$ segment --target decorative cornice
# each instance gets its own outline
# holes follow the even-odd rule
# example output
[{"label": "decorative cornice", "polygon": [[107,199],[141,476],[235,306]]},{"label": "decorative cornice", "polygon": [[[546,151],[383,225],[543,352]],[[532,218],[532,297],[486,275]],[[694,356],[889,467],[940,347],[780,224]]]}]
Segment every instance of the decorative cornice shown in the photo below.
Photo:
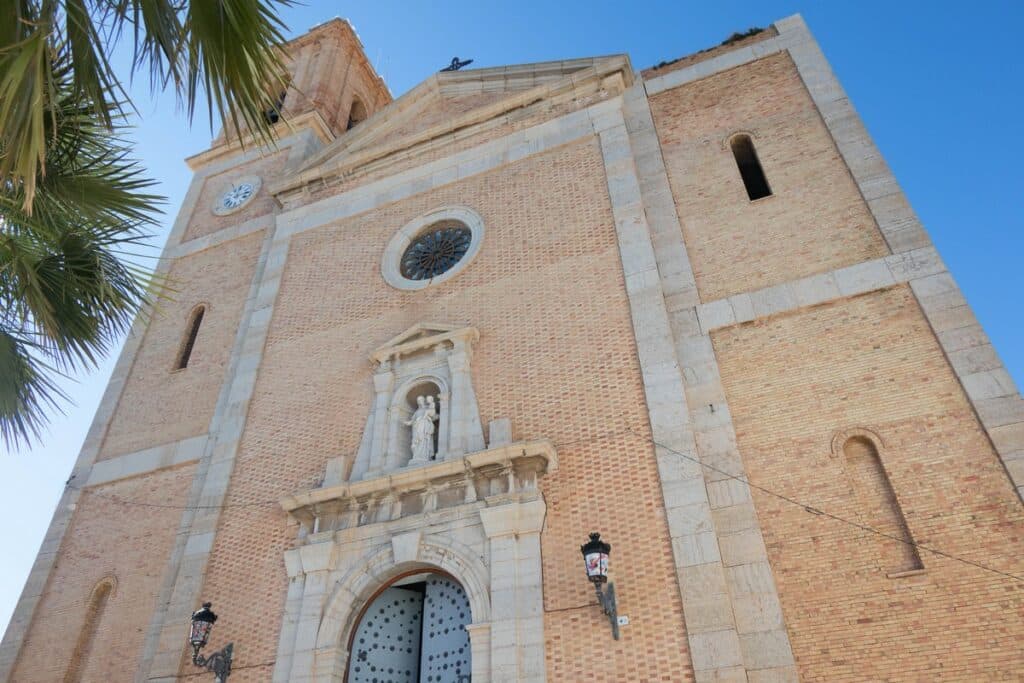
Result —
[{"label": "decorative cornice", "polygon": [[454,488],[459,489],[458,504],[485,499],[495,501],[537,494],[536,477],[557,469],[557,456],[553,444],[546,440],[514,443],[469,454],[463,457],[403,469],[383,476],[299,492],[281,499],[280,504],[285,511],[315,531],[345,528],[394,519],[404,516],[402,501],[411,498],[427,498],[415,513],[432,511],[444,505],[438,502],[438,492]]},{"label": "decorative cornice", "polygon": [[[335,136],[318,111],[309,111],[289,119],[280,121],[271,128],[274,141],[282,141],[303,129],[309,128],[326,145],[333,141]],[[242,139],[234,138],[229,142],[219,144],[205,151],[186,158],[186,162],[191,170],[195,172],[212,163],[234,154],[242,153],[255,146],[256,142],[251,134],[247,134]],[[265,150],[268,155],[277,152],[281,148],[270,148]]]}]

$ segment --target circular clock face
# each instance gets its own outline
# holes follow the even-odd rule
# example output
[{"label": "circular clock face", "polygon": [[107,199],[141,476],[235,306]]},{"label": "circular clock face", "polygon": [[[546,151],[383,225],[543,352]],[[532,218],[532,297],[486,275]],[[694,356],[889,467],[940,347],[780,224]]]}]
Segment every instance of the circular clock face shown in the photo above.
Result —
[{"label": "circular clock face", "polygon": [[254,194],[255,190],[251,183],[241,183],[227,191],[222,197],[221,202],[223,207],[229,209],[238,208],[243,204]]},{"label": "circular clock face", "polygon": [[243,207],[253,199],[259,190],[261,181],[257,178],[245,178],[231,183],[218,198],[213,208],[214,213],[221,215],[229,214]]}]

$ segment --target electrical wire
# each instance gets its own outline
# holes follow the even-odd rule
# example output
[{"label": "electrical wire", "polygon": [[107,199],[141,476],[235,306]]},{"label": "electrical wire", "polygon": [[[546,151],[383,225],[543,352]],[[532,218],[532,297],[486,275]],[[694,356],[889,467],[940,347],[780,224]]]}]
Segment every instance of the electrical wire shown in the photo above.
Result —
[{"label": "electrical wire", "polygon": [[[824,510],[817,506],[796,499],[752,482],[745,476],[732,473],[704,462],[692,455],[686,454],[626,427],[622,430],[553,444],[557,449],[584,442],[589,443],[629,434],[656,447],[694,463],[703,468],[744,484],[760,492],[794,506],[798,507],[811,514],[823,517],[874,535],[911,546],[919,550],[1023,583],[1023,577],[926,545],[890,534],[861,523]],[[107,499],[123,505],[156,508],[187,510],[204,510],[280,506],[279,499],[262,501],[225,503],[218,505],[200,505],[196,506],[163,504],[128,500],[68,484],[67,488],[87,493],[91,496]]]}]

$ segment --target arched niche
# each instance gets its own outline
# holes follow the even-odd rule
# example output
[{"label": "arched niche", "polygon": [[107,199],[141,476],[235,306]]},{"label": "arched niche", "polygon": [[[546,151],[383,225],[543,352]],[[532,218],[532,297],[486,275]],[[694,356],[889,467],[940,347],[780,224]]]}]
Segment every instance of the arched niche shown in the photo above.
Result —
[{"label": "arched niche", "polygon": [[[475,328],[431,323],[421,323],[392,338],[370,356],[375,366],[373,377],[375,398],[367,418],[362,440],[346,479],[353,481],[373,479],[407,467],[412,459],[410,426],[406,424],[415,409],[417,396],[434,395],[439,419],[434,427],[437,440],[433,460],[449,460],[486,449],[471,373],[472,345],[480,337]],[[413,463],[418,466],[430,460]]]},{"label": "arched niche", "polygon": [[892,579],[919,573],[924,569],[922,561],[897,492],[886,466],[885,446],[880,436],[872,430],[858,427],[835,433],[832,443],[832,454],[840,460],[846,476],[858,501],[858,513],[866,525],[875,531],[879,539],[881,569]]},{"label": "arched niche", "polygon": [[450,389],[446,379],[435,374],[419,376],[405,381],[395,390],[390,408],[389,435],[389,470],[409,465],[412,458],[411,446],[412,426],[406,424],[413,416],[418,406],[418,399],[429,397],[433,398],[439,418],[434,432],[434,450],[436,459],[441,459],[448,452],[449,412]]}]

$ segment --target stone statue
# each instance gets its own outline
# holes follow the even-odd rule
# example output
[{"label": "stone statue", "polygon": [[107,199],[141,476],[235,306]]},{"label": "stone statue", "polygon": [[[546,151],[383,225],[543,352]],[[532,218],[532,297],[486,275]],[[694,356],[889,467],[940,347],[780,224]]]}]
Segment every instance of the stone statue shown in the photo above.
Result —
[{"label": "stone statue", "polygon": [[425,463],[433,459],[435,454],[433,437],[435,430],[435,421],[439,420],[433,396],[424,397],[420,395],[417,399],[418,407],[409,421],[403,423],[412,427],[411,447],[412,455],[411,463]]}]

